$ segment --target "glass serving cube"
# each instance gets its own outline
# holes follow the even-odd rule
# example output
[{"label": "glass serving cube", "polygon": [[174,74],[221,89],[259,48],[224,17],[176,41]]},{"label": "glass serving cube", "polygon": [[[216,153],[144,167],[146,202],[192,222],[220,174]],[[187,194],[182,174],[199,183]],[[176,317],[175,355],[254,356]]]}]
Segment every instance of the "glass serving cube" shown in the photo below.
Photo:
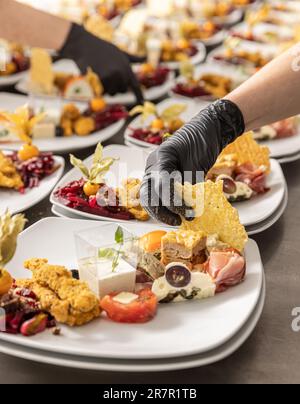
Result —
[{"label": "glass serving cube", "polygon": [[139,256],[139,242],[138,238],[123,227],[116,224],[109,224],[105,225],[99,225],[79,232],[75,234],[75,239],[80,279],[88,283],[89,287],[95,294],[101,298],[111,293],[128,292],[133,292],[135,288],[136,278],[136,271],[138,266]]}]

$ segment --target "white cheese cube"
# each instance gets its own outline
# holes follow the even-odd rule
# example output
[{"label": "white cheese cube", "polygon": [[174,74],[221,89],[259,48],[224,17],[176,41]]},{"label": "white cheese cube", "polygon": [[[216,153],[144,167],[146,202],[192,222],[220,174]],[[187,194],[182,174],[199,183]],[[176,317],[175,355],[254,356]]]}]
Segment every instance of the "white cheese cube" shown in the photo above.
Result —
[{"label": "white cheese cube", "polygon": [[100,298],[102,298],[109,294],[114,293],[128,292],[131,293],[135,291],[136,277],[136,269],[125,261],[120,259],[118,267],[113,272],[112,267],[112,262],[108,260],[100,260],[93,266],[82,263],[80,265],[79,271],[81,280],[87,282],[91,290]]},{"label": "white cheese cube", "polygon": [[33,128],[32,135],[34,139],[42,139],[55,138],[56,134],[56,128],[55,124],[51,123],[37,123]]}]

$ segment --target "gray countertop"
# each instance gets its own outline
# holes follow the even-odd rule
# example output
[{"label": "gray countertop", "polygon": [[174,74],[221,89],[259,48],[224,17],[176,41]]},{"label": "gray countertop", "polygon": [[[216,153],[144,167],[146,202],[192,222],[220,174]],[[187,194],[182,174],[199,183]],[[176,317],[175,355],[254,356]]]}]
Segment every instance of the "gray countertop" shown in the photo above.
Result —
[{"label": "gray countertop", "polygon": [[[136,374],[119,374],[113,373],[81,371],[40,364],[10,357],[0,354],[0,383],[96,383],[133,383],[141,384],[148,383],[196,383],[300,383],[300,333],[294,333],[291,328],[292,317],[291,312],[294,307],[300,307],[300,245],[299,241],[300,213],[299,205],[300,197],[300,161],[283,166],[289,189],[289,205],[282,219],[268,231],[254,237],[259,246],[265,268],[267,283],[267,298],[263,314],[257,328],[249,339],[237,352],[227,359],[219,363],[206,367],[184,371],[149,374],[140,373]],[[47,199],[27,212],[29,224],[48,216],[52,216],[50,204]],[[90,156],[92,149],[82,152],[82,157]],[[113,143],[121,143],[122,137],[118,136],[113,139]]]}]

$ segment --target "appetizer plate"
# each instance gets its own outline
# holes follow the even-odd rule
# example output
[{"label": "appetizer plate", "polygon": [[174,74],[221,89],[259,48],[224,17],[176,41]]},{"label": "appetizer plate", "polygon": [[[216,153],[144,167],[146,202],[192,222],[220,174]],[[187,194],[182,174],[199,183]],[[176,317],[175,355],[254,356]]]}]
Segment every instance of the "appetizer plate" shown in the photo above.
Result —
[{"label": "appetizer plate", "polygon": [[[225,76],[231,79],[234,87],[237,87],[249,78],[249,75],[245,74],[242,69],[238,69],[228,66],[221,66],[220,64],[210,63],[207,63],[200,65],[195,68],[195,77],[198,78],[205,74],[211,74]],[[214,98],[211,96],[206,96],[191,98],[179,95],[172,91],[171,91],[169,96],[192,100],[196,102],[204,100],[205,101],[210,101]],[[176,84],[187,81],[180,75],[176,80]]]},{"label": "appetizer plate", "polygon": [[[257,224],[264,221],[277,211],[285,196],[286,184],[285,178],[280,164],[275,160],[271,160],[271,173],[268,178],[267,185],[270,191],[262,195],[256,196],[250,200],[233,204],[234,207],[238,209],[241,222],[244,226],[249,226]],[[150,149],[139,149],[118,145],[112,145],[104,148],[104,157],[110,157],[121,158],[112,167],[109,175],[107,179],[108,186],[117,187],[121,185],[122,181],[128,178],[137,178],[141,180],[143,178],[147,159]],[[53,191],[50,198],[51,203],[59,208],[61,213],[65,216],[73,215],[84,218],[103,221],[118,222],[120,221],[75,210],[67,207],[54,196],[57,189],[81,178],[79,170],[74,168],[62,178]],[[84,162],[89,166],[93,160],[91,156]],[[144,224],[151,224],[152,220]]]},{"label": "appetizer plate", "polygon": [[295,155],[300,153],[300,124],[299,127],[298,132],[296,135],[286,138],[270,140],[262,142],[261,143],[262,145],[267,146],[270,150],[270,154],[272,158],[280,159],[283,157],[287,157]]},{"label": "appetizer plate", "polygon": [[[280,206],[276,212],[264,221],[259,223],[255,225],[246,226],[246,230],[249,236],[251,236],[262,233],[270,228],[276,223],[280,220],[286,209],[288,202],[288,191],[287,188],[283,200]],[[53,205],[51,210],[54,215],[58,217],[74,219],[78,219],[78,216],[57,206]]]},{"label": "appetizer plate", "polygon": [[25,78],[28,74],[28,72],[24,71],[26,72],[22,72],[8,76],[2,77],[0,77],[0,88],[2,87],[14,85],[21,80]]},{"label": "appetizer plate", "polygon": [[171,371],[195,368],[209,365],[223,360],[231,355],[241,347],[252,334],[261,316],[264,307],[266,292],[265,278],[264,280],[261,295],[258,303],[248,322],[242,328],[232,339],[220,347],[204,354],[172,359],[163,360],[123,361],[103,359],[87,358],[72,356],[61,355],[24,347],[1,341],[0,346],[0,352],[11,356],[47,364],[84,370],[108,371],[113,372],[156,372]]},{"label": "appetizer plate", "polygon": [[[196,102],[185,97],[173,97],[165,100],[158,104],[157,103],[157,108],[159,112],[160,112],[171,106],[175,104],[186,104],[186,109],[180,116],[185,122],[189,121],[198,113],[203,109],[209,105],[209,102],[204,101],[200,102]],[[141,140],[136,139],[131,136],[131,132],[130,128],[136,128],[147,127],[151,123],[154,118],[153,116],[148,119],[143,123],[141,121],[141,116],[137,116],[128,126],[125,131],[124,137],[125,141],[140,147],[143,148],[154,149],[158,147],[156,146]]]},{"label": "appetizer plate", "polygon": [[[107,185],[116,188],[122,185],[122,181],[131,178],[136,178],[142,180],[145,171],[145,167],[148,154],[147,150],[144,151],[140,149],[137,151],[132,148],[120,145],[111,145],[104,148],[104,157],[113,157],[118,159],[111,168],[109,174],[106,176],[107,180]],[[118,219],[109,218],[88,213],[73,209],[66,206],[54,196],[57,189],[65,186],[69,183],[82,178],[82,175],[77,168],[74,168],[66,174],[57,185],[50,196],[50,202],[68,214],[74,215],[80,218],[92,219],[93,220],[123,223],[128,223],[128,221],[121,221]],[[93,163],[93,155],[84,161],[89,166]],[[154,220],[151,219],[144,224],[153,224]],[[137,222],[134,219],[133,222]]]},{"label": "appetizer plate", "polygon": [[222,17],[213,17],[212,20],[215,24],[219,25],[230,26],[234,25],[241,21],[243,17],[243,10],[236,8],[236,9],[232,11],[229,15]]},{"label": "appetizer plate", "polygon": [[222,43],[226,38],[227,33],[225,29],[221,30],[211,37],[207,39],[202,39],[201,42],[206,46],[215,46]]},{"label": "appetizer plate", "polygon": [[[170,72],[167,79],[165,83],[160,86],[156,86],[149,89],[143,91],[145,101],[154,101],[161,98],[167,94],[173,86],[175,81],[175,73],[171,71]],[[128,92],[123,94],[117,94],[114,96],[105,95],[105,99],[108,104],[132,105],[136,104],[136,98],[132,92]]]},{"label": "appetizer plate", "polygon": [[14,214],[26,211],[28,209],[37,204],[49,195],[52,190],[63,174],[65,165],[65,160],[61,157],[55,156],[55,163],[59,166],[58,170],[48,177],[44,178],[40,183],[38,187],[31,189],[26,190],[24,196],[17,191],[0,188],[0,216],[9,208],[10,213]]},{"label": "appetizer plate", "polygon": [[[253,26],[251,30],[254,35],[259,37],[268,33],[273,33],[277,35],[280,39],[275,41],[278,45],[285,40],[289,40],[295,36],[295,33],[292,27],[288,26],[279,26],[272,24],[264,23],[260,23]],[[242,34],[247,34],[249,31],[249,25],[244,22],[235,26],[231,29],[231,33]],[[271,40],[270,42],[272,45],[273,43]],[[249,41],[252,42],[254,41]]]},{"label": "appetizer plate", "polygon": [[277,161],[272,159],[271,162],[271,172],[267,179],[267,187],[271,189],[264,194],[255,196],[250,200],[232,204],[234,207],[238,209],[241,222],[244,226],[254,225],[267,219],[278,209],[284,198],[286,187],[286,181],[281,166]]},{"label": "appetizer plate", "polygon": [[[174,83],[175,76],[174,72],[170,72],[167,81],[161,86],[157,86],[150,89],[144,91],[144,96],[146,100],[152,101],[160,98],[167,94],[170,89]],[[136,100],[134,95],[131,91],[123,94],[120,93],[113,96],[105,95],[105,99],[107,103],[112,104],[116,104],[129,105],[136,104]],[[67,59],[63,59],[53,64],[54,70],[60,72],[69,73],[75,75],[81,75],[80,71],[74,61]],[[16,89],[21,92],[28,95],[30,93],[29,88],[29,78],[28,73],[26,77],[17,84]],[[41,98],[52,99],[57,99],[58,97],[54,95],[53,96],[49,95],[37,94],[36,96]],[[138,67],[133,67],[134,70]]]},{"label": "appetizer plate", "polygon": [[288,204],[288,189],[286,185],[286,189],[283,201],[282,202],[276,212],[264,221],[255,225],[247,226],[246,229],[249,236],[252,236],[263,232],[267,230],[280,220],[286,209]]},{"label": "appetizer plate", "polygon": [[[96,132],[88,136],[83,137],[77,136],[43,139],[39,139],[35,140],[35,144],[39,148],[41,152],[52,152],[61,154],[76,150],[79,150],[97,145],[99,142],[103,142],[109,139],[118,133],[123,127],[126,121],[125,118],[104,129]],[[29,103],[38,110],[41,109],[57,109],[62,110],[64,103],[53,99],[42,99],[34,98],[36,99],[29,98],[23,95],[19,95],[6,93],[0,93],[0,110],[12,111],[21,106]],[[20,148],[20,142],[6,143],[1,143],[6,149],[15,151]],[[80,103],[73,103],[81,109],[84,109],[84,104]]]},{"label": "appetizer plate", "polygon": [[[234,337],[249,320],[259,301],[263,284],[263,268],[258,247],[254,241],[249,240],[245,250],[247,266],[247,275],[245,281],[236,287],[205,301],[196,301],[179,304],[163,305],[160,309],[157,316],[152,322],[142,325],[123,325],[111,322],[104,318],[97,320],[86,326],[79,328],[62,327],[62,336],[58,338],[48,332],[29,338],[14,335],[0,334],[0,340],[28,347],[66,355],[77,355],[91,358],[124,359],[152,359],[175,358],[204,353],[220,347]],[[20,235],[18,248],[14,258],[8,267],[13,277],[18,278],[28,277],[28,271],[22,269],[24,260],[36,256],[48,258],[49,262],[67,266],[69,268],[76,268],[77,264],[74,239],[74,233],[95,227],[95,222],[55,218],[49,218],[41,221],[28,229]],[[154,225],[150,227],[143,224],[128,224],[124,226],[132,233],[139,236],[158,228]],[[36,240],[48,240],[38,244]]]},{"label": "appetizer plate", "polygon": [[[195,45],[197,47],[198,51],[194,56],[189,58],[189,62],[193,65],[198,65],[202,63],[205,59],[207,55],[207,53],[205,45],[201,42],[196,42]],[[182,62],[163,62],[165,63],[160,63],[164,66],[170,69],[170,70],[174,70],[176,71],[180,69],[181,63]]]}]

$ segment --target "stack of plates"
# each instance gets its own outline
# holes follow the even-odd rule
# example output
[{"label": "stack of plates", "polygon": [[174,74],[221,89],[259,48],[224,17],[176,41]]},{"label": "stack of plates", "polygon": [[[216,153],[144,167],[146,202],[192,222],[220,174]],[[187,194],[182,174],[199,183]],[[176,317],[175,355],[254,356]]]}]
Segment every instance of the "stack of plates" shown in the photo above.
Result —
[{"label": "stack of plates", "polygon": [[[286,207],[288,198],[288,194],[286,182],[280,164],[275,160],[271,160],[272,171],[268,179],[267,187],[271,190],[263,195],[259,195],[248,201],[233,204],[238,210],[240,215],[240,219],[250,235],[253,235],[264,231],[273,225],[282,215]],[[144,174],[146,160],[149,154],[149,149],[131,148],[126,146],[116,145],[112,145],[104,148],[104,157],[114,157],[119,159],[111,168],[110,175],[107,181],[107,185],[114,188],[119,186],[125,178],[135,178],[142,179]],[[61,217],[90,219],[104,221],[112,221],[114,220],[79,211],[67,207],[59,200],[55,197],[55,193],[58,188],[63,187],[70,182],[80,179],[81,175],[77,169],[73,169],[63,177],[54,190],[50,198],[50,200],[53,205],[53,213]],[[92,156],[84,162],[89,166],[92,162]],[[149,221],[148,225],[153,224],[153,221]]]},{"label": "stack of plates", "polygon": [[[30,339],[14,335],[0,334],[0,352],[34,361],[63,366],[85,369],[132,372],[141,371],[163,371],[204,366],[221,360],[233,353],[243,344],[253,331],[261,315],[265,299],[265,285],[263,268],[258,248],[255,242],[250,240],[246,247],[247,275],[244,283],[208,300],[166,305],[161,306],[157,316],[152,322],[142,325],[122,325],[103,319],[97,320],[84,327],[72,329],[62,326],[62,336],[56,337],[47,331]],[[29,275],[23,268],[23,261],[33,256],[46,257],[50,262],[73,268],[77,267],[73,233],[97,226],[101,232],[101,224],[90,221],[50,218],[39,222],[21,234],[17,253],[8,268],[15,278],[23,278]],[[139,236],[158,227],[141,224],[127,224],[129,231]],[[38,244],[37,240],[48,240]]]}]

